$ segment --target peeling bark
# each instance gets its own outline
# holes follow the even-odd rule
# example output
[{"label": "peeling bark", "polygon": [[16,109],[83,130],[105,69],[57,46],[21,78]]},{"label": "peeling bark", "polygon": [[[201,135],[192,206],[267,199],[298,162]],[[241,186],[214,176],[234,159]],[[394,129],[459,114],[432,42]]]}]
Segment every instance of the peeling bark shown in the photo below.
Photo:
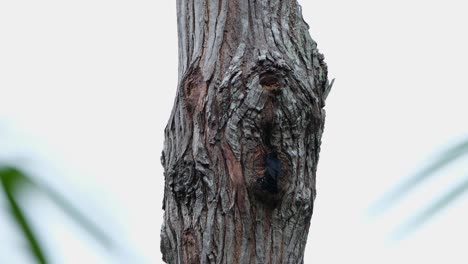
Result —
[{"label": "peeling bark", "polygon": [[301,9],[296,0],[177,0],[179,43],[179,84],[173,110],[165,131],[165,144],[161,160],[165,170],[165,182],[163,208],[165,212],[161,235],[161,248],[164,262],[171,263],[302,263],[316,193],[315,178],[325,117],[324,104],[331,86],[327,79],[327,67],[308,31],[309,27],[302,18]]}]

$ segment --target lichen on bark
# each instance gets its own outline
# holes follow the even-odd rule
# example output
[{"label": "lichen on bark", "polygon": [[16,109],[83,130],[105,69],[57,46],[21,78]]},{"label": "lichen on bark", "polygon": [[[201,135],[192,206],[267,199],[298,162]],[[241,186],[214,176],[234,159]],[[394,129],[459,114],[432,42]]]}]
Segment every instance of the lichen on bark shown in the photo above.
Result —
[{"label": "lichen on bark", "polygon": [[[161,249],[164,261],[173,263],[302,263],[316,193],[315,179],[325,116],[325,100],[331,87],[327,77],[327,67],[308,31],[309,27],[303,20],[300,7],[296,0],[177,0],[179,44],[179,77],[177,94],[172,113],[165,131],[165,143],[161,160],[165,171],[164,202],[164,221],[161,231]],[[268,170],[267,157],[274,157],[278,163],[277,190],[269,190],[259,183]]]}]

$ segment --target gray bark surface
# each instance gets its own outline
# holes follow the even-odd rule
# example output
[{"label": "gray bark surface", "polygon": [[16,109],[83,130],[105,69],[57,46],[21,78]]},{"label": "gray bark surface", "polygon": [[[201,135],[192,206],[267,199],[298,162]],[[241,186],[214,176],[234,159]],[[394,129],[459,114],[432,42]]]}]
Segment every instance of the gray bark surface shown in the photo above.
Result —
[{"label": "gray bark surface", "polygon": [[177,0],[179,44],[179,83],[173,110],[165,131],[165,144],[161,159],[165,172],[164,201],[164,221],[161,231],[161,248],[164,262],[171,263],[302,263],[316,193],[315,180],[325,116],[324,105],[331,86],[327,78],[327,67],[308,31],[309,27],[303,20],[300,7],[296,0]]}]

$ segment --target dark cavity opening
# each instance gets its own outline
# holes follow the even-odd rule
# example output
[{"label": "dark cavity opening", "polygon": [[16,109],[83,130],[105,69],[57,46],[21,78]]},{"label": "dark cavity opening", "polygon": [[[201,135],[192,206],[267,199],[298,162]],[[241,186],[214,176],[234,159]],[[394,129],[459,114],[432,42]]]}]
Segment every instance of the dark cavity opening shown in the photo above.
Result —
[{"label": "dark cavity opening", "polygon": [[273,194],[278,193],[278,179],[281,175],[281,162],[276,152],[269,152],[265,157],[265,168],[263,177],[257,179],[257,183],[260,185],[261,189],[268,192]]},{"label": "dark cavity opening", "polygon": [[274,87],[279,88],[280,84],[280,78],[279,78],[272,72],[267,72],[260,75],[260,84],[265,88],[270,87]]},{"label": "dark cavity opening", "polygon": [[272,139],[273,133],[273,124],[270,122],[264,122],[262,126],[263,133],[262,134],[263,142],[268,148],[272,148],[271,137]]}]

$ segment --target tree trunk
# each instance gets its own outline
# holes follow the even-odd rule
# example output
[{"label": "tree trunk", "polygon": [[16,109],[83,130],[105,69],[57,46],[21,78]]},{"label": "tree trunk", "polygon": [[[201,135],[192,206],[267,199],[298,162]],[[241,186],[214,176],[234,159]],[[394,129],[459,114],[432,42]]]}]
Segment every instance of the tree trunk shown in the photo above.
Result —
[{"label": "tree trunk", "polygon": [[302,263],[316,193],[315,177],[325,116],[324,103],[331,86],[327,79],[327,67],[308,32],[308,26],[302,18],[301,9],[296,0],[177,0],[179,44],[179,84],[173,110],[165,131],[165,144],[161,160],[165,170],[165,182],[163,208],[165,212],[161,235],[161,249],[164,261],[172,263]]}]

